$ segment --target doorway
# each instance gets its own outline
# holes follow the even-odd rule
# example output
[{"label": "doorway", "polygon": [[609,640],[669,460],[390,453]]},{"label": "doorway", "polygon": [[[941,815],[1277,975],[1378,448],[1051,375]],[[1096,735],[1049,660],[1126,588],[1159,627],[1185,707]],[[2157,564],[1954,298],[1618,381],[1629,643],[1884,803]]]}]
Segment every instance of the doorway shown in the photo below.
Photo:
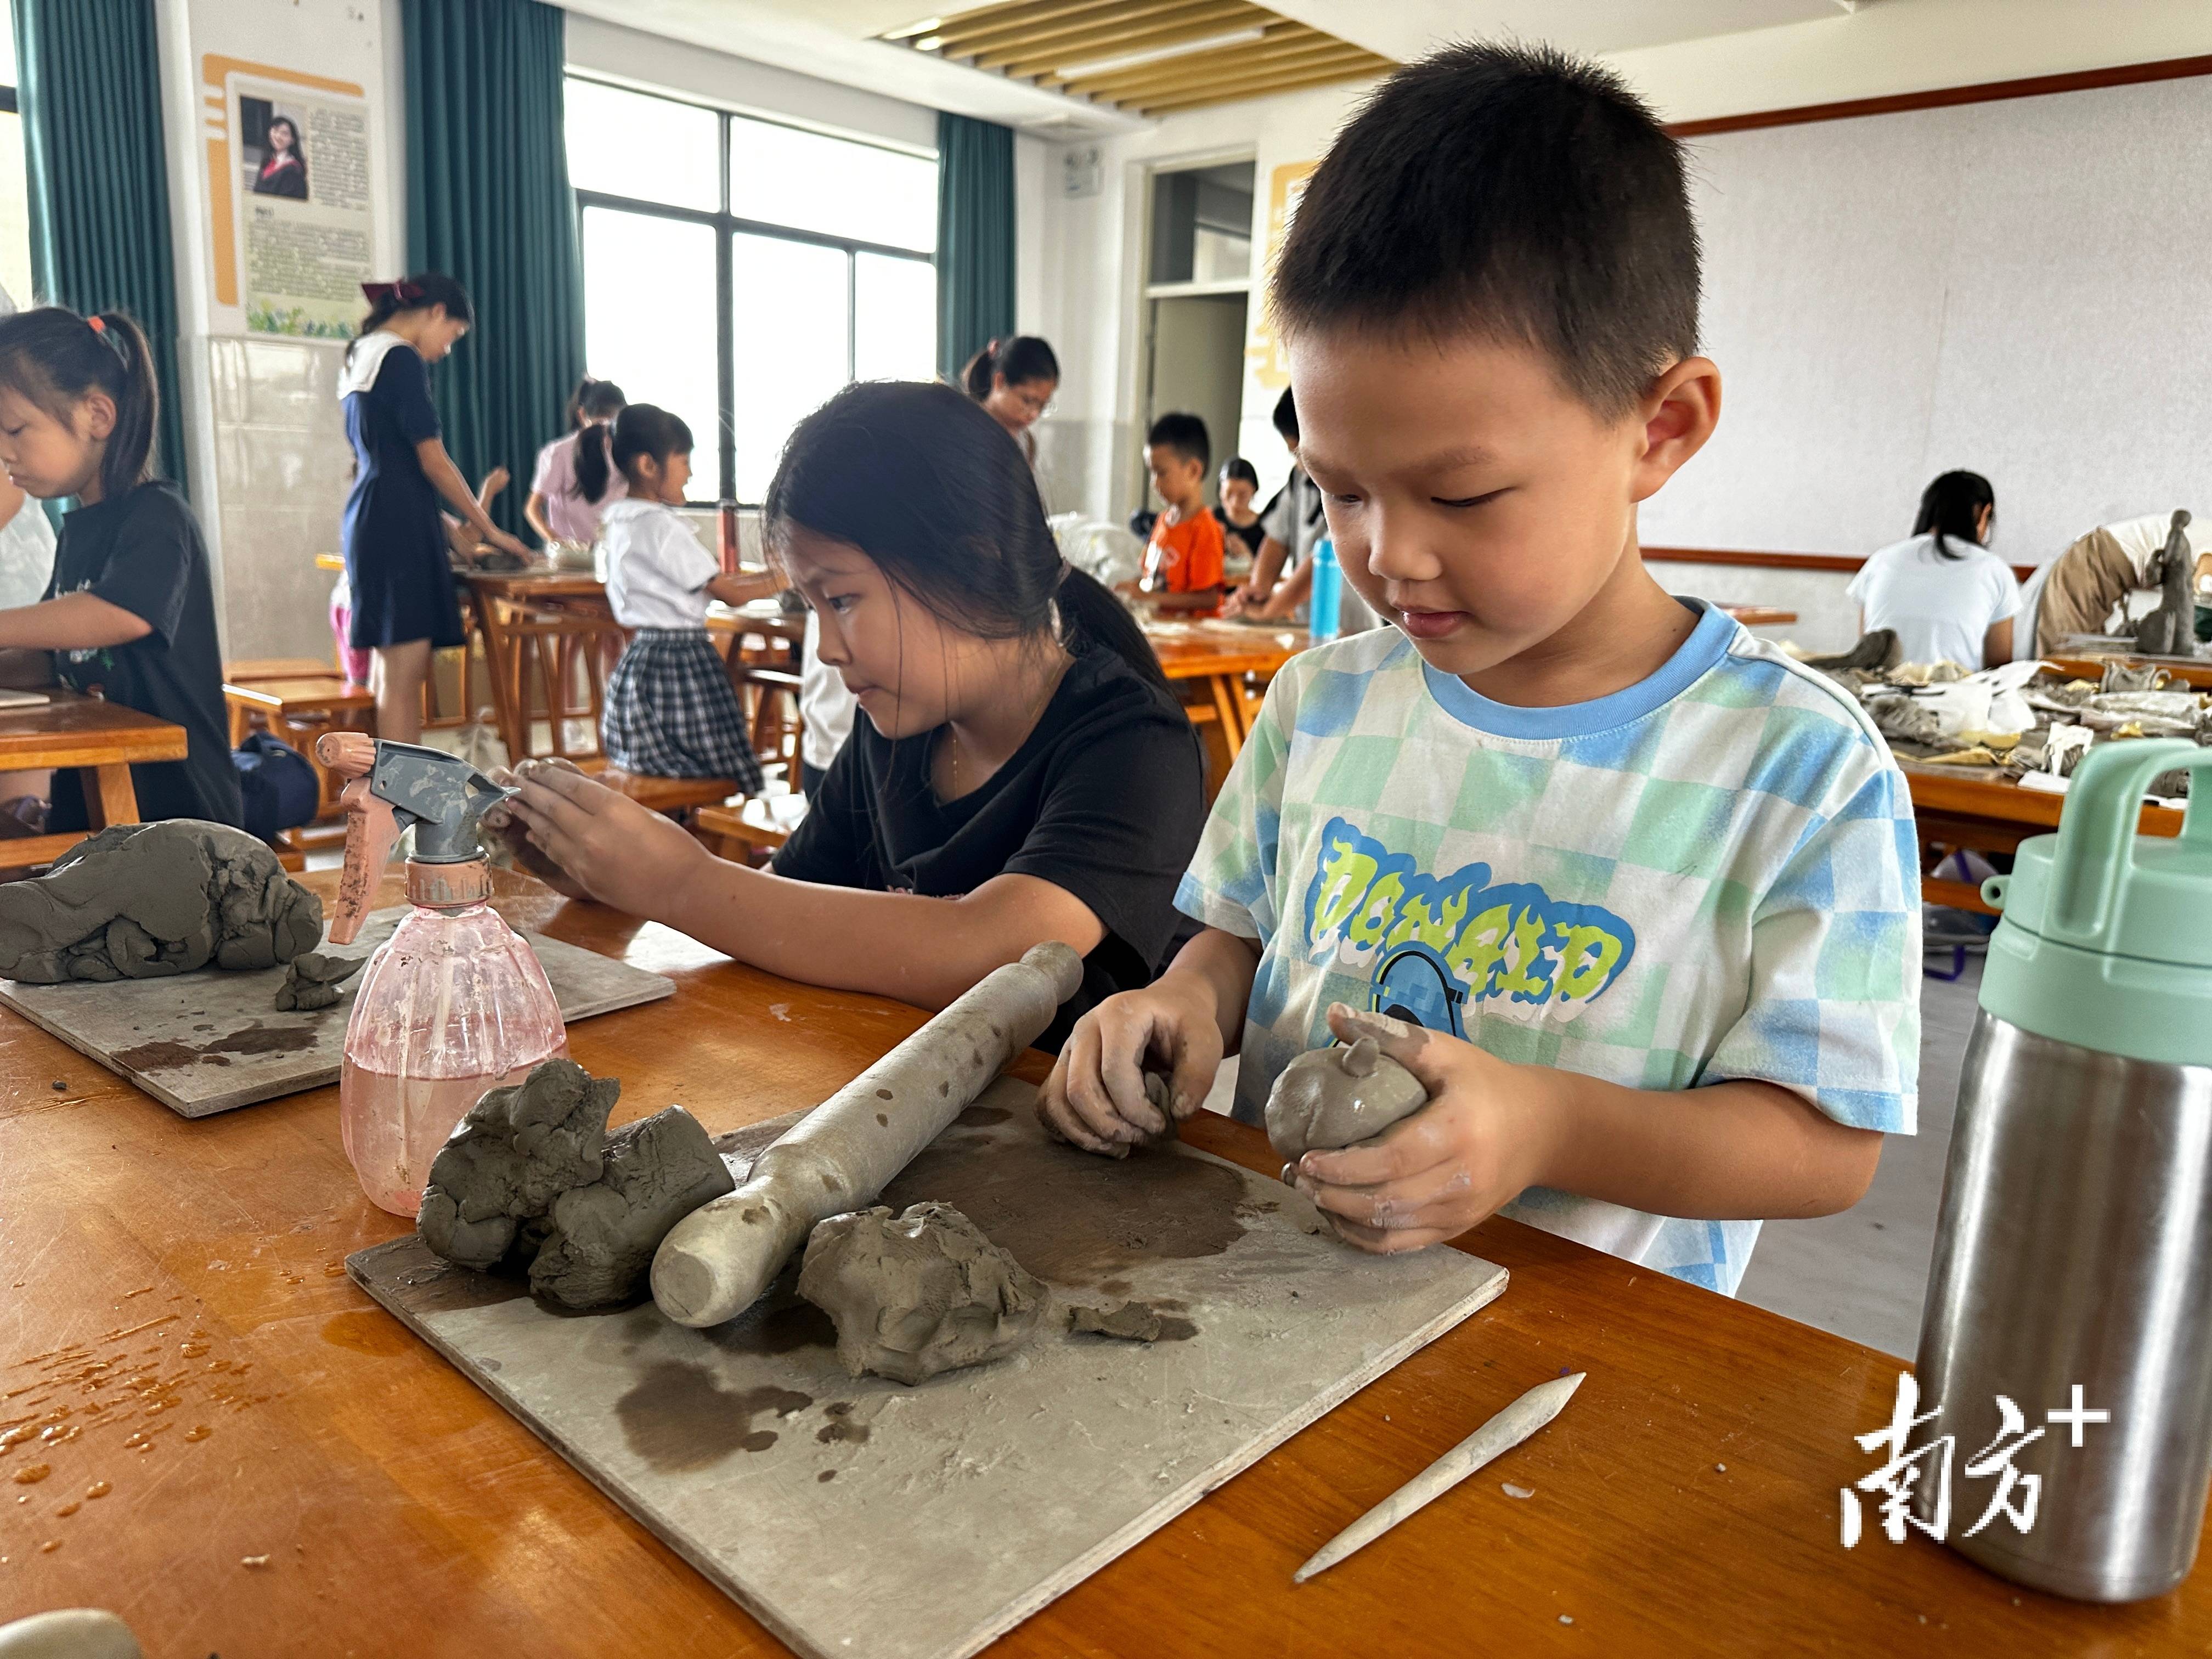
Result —
[{"label": "doorway", "polygon": [[1255,165],[1244,161],[1157,172],[1152,175],[1151,233],[1145,301],[1146,348],[1135,483],[1139,507],[1154,509],[1144,464],[1142,434],[1159,416],[1174,410],[1195,414],[1205,421],[1212,452],[1206,495],[1210,506],[1218,501],[1214,479],[1222,461],[1238,452],[1244,382]]}]

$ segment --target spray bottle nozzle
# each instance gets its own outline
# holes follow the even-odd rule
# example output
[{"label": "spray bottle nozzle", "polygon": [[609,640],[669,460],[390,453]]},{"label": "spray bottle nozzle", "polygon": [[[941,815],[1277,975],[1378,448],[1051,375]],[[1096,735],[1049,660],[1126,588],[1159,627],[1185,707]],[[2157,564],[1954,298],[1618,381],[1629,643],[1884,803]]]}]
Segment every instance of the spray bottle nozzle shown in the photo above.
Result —
[{"label": "spray bottle nozzle", "polygon": [[349,818],[345,861],[331,930],[333,943],[350,943],[356,936],[399,832],[411,826],[416,833],[410,865],[458,865],[483,859],[479,831],[484,811],[518,792],[495,783],[463,759],[435,749],[373,738],[360,732],[332,732],[317,739],[316,756],[331,770],[349,779],[340,798]]}]

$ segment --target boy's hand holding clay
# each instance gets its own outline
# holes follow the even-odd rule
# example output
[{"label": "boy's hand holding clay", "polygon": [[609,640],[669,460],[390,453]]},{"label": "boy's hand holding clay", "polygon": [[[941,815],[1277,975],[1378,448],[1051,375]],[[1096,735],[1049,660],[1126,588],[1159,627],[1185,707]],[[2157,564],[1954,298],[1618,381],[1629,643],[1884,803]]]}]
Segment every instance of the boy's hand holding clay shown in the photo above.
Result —
[{"label": "boy's hand holding clay", "polygon": [[1369,1141],[1334,1152],[1309,1151],[1287,1172],[1347,1242],[1379,1254],[1413,1250],[1455,1237],[1493,1213],[1528,1186],[1540,1184],[1546,1141],[1543,1069],[1511,1065],[1461,1039],[1430,1031],[1380,1013],[1362,1012],[1337,1003],[1328,1011],[1330,1030],[1346,1044],[1371,1036],[1384,1054],[1405,1066],[1429,1091],[1430,1103]]}]

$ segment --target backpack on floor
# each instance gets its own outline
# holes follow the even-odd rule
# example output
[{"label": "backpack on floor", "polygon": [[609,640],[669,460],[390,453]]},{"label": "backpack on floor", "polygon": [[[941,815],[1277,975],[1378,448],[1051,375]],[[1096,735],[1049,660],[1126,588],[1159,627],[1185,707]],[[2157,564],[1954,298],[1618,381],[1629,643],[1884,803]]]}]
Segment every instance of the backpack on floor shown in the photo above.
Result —
[{"label": "backpack on floor", "polygon": [[261,840],[272,842],[281,832],[312,823],[320,807],[319,777],[308,760],[299,751],[265,732],[253,732],[233,754],[243,802],[243,829]]}]

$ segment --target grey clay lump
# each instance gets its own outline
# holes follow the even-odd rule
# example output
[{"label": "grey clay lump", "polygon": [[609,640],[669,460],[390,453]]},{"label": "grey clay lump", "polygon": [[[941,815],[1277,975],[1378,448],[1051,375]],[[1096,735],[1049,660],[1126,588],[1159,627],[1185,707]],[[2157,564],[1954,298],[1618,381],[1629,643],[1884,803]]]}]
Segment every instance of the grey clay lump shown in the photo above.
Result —
[{"label": "grey clay lump", "polygon": [[418,1233],[433,1253],[459,1266],[528,1269],[533,1291],[572,1308],[624,1302],[640,1292],[659,1242],[690,1209],[733,1189],[734,1182],[702,1127],[678,1106],[608,1134],[605,1124],[621,1092],[618,1079],[595,1079],[570,1060],[553,1060],[535,1067],[522,1084],[489,1091],[470,1110],[433,1164],[417,1219]]},{"label": "grey clay lump", "polygon": [[1426,1090],[1401,1064],[1382,1054],[1372,1037],[1362,1037],[1350,1046],[1316,1049],[1297,1058],[1278,1076],[1265,1109],[1265,1124],[1272,1146],[1285,1160],[1295,1160],[1310,1150],[1334,1150],[1370,1139],[1427,1103]]},{"label": "grey clay lump", "polygon": [[1050,1291],[957,1209],[946,1204],[923,1201],[895,1216],[886,1206],[833,1217],[817,1224],[808,1241],[798,1286],[800,1295],[830,1315],[838,1332],[837,1354],[853,1376],[872,1372],[910,1385],[953,1370],[1004,1357],[1027,1344],[1039,1330],[1050,1307]]},{"label": "grey clay lump", "polygon": [[73,847],[43,878],[0,885],[0,976],[40,984],[162,977],[196,971],[209,965],[240,971],[270,968],[314,948],[322,935],[321,904],[316,896],[286,876],[269,847],[241,830],[196,819],[111,826]]},{"label": "grey clay lump", "polygon": [[310,951],[293,957],[275,994],[274,1006],[278,1012],[313,1011],[332,1006],[343,994],[343,984],[362,968],[368,957]]}]

